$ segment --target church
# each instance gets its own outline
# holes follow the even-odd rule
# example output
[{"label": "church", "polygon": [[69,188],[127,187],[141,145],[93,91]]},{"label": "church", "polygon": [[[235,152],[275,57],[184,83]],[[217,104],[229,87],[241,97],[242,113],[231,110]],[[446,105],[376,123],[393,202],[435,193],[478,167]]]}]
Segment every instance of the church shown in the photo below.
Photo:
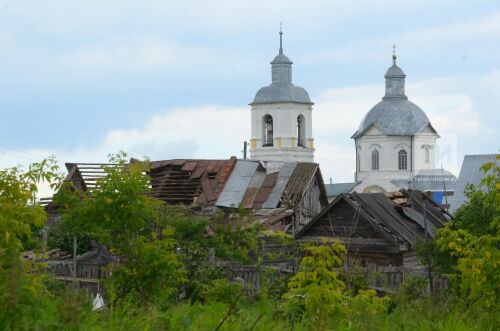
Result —
[{"label": "church", "polygon": [[[402,188],[418,189],[423,191],[438,192],[440,197],[452,193],[456,178],[453,174],[435,167],[436,140],[440,136],[433,127],[424,111],[408,99],[405,90],[405,72],[396,64],[397,56],[393,50],[392,63],[385,75],[385,95],[363,118],[357,130],[351,137],[355,142],[355,177],[352,185],[343,185],[353,192],[383,192],[396,191]],[[292,83],[292,61],[283,53],[283,34],[280,30],[280,45],[278,54],[271,63],[271,84],[259,89],[251,103],[251,126],[250,155],[252,159],[276,162],[314,162],[314,142],[312,128],[312,118],[313,104],[306,90]]]}]

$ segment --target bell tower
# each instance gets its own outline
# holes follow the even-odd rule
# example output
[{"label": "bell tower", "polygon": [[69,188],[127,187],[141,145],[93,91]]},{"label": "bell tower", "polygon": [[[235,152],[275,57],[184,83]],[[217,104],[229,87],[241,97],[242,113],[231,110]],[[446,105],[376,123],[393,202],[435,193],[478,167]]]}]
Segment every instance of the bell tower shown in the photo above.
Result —
[{"label": "bell tower", "polygon": [[250,155],[252,159],[288,162],[292,161],[309,162],[314,162],[314,142],[312,134],[312,103],[307,92],[304,88],[292,84],[292,62],[283,52],[283,33],[280,28],[280,45],[278,54],[271,63],[271,84],[260,89],[251,103],[251,128]]}]

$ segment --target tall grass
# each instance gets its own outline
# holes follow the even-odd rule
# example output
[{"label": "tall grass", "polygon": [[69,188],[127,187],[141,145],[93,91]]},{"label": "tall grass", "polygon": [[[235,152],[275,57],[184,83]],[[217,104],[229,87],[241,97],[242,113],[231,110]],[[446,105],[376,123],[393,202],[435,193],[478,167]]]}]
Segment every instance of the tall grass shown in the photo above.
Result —
[{"label": "tall grass", "polygon": [[[435,330],[453,331],[470,330],[498,330],[498,318],[488,313],[473,311],[460,306],[449,303],[440,302],[430,298],[426,298],[419,301],[400,303],[390,312],[371,316],[367,315],[356,318],[348,318],[341,320],[327,319],[324,324],[326,330],[420,330],[424,331]],[[154,307],[144,308],[138,307],[128,304],[109,308],[101,312],[88,312],[79,325],[71,324],[61,325],[62,329],[73,330],[185,330],[196,331],[215,330],[230,308],[230,304],[219,302],[210,303],[181,303],[164,310],[160,310]],[[315,330],[306,319],[292,326],[280,313],[280,302],[274,301],[240,302],[235,312],[226,319],[220,330],[260,330],[264,331],[273,330]]]}]

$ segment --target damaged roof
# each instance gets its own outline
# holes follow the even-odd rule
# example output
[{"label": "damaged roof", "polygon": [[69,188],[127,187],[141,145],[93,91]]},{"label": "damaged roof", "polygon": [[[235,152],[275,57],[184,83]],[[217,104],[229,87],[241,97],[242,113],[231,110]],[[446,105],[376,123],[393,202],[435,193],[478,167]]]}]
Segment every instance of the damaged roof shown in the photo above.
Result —
[{"label": "damaged roof", "polygon": [[[327,205],[326,193],[318,164],[312,163],[288,162],[267,168],[266,163],[256,160],[240,160],[232,157],[225,160],[191,159],[179,159],[156,161],[151,161],[149,171],[151,187],[150,196],[164,201],[170,204],[182,204],[192,206],[214,206],[230,208],[242,207],[247,209],[260,210],[278,209],[287,210],[293,209],[301,200],[312,180],[316,177],[321,193],[320,198],[323,205]],[[67,163],[68,174],[65,180],[71,183],[73,189],[86,191],[94,189],[97,183],[106,176],[105,168],[119,165],[104,163]],[[278,218],[287,217],[289,213],[280,211]]]},{"label": "damaged roof", "polygon": [[[236,163],[236,157],[224,160],[194,159],[180,159],[156,161],[150,162],[149,174],[151,182],[151,187],[150,196],[164,201],[170,204],[201,205],[207,205],[214,204],[223,188]],[[73,189],[79,190],[90,191],[96,187],[97,182],[106,176],[105,168],[110,167],[119,166],[117,164],[103,163],[66,163],[66,167],[68,171],[65,181],[70,182]],[[45,199],[45,204],[49,204],[51,199]]]},{"label": "damaged roof", "polygon": [[170,204],[203,205],[214,204],[223,188],[236,162],[236,157],[225,160],[204,160],[181,159],[158,161],[152,161],[150,165],[151,188],[151,196],[164,201]]},{"label": "damaged roof", "polygon": [[280,208],[291,209],[298,204],[312,179],[316,176],[320,177],[320,189],[326,205],[326,194],[319,169],[319,165],[315,163],[293,162],[286,162],[281,165],[278,171],[268,173],[266,168],[262,162],[254,160],[238,160],[237,163],[215,205],[221,207],[235,208],[241,206],[241,207],[255,210]]},{"label": "damaged roof", "polygon": [[367,220],[377,232],[390,241],[397,245],[401,243],[405,243],[410,246],[415,246],[418,239],[424,237],[426,231],[429,236],[433,237],[436,230],[444,226],[447,222],[451,220],[451,215],[439,206],[428,196],[423,192],[411,190],[402,190],[398,192],[382,193],[345,193],[341,195],[296,234],[296,238],[307,236],[307,233],[310,228],[332,210],[331,214],[333,213],[337,204],[344,201]]}]

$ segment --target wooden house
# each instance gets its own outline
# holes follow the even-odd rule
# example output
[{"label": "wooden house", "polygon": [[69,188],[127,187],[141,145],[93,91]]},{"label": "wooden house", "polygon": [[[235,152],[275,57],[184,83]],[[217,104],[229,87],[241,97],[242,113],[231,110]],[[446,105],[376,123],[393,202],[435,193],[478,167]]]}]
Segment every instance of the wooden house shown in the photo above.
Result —
[{"label": "wooden house", "polygon": [[336,239],[344,243],[348,251],[348,256],[351,261],[363,265],[371,264],[399,266],[415,268],[422,268],[422,265],[415,252],[416,245],[419,240],[433,237],[438,229],[445,225],[451,219],[450,215],[433,201],[431,197],[419,191],[402,190],[400,192],[390,193],[344,193],[339,196],[326,208],[296,234],[296,239],[300,241],[310,241],[321,242],[321,238]]},{"label": "wooden house", "polygon": [[[295,232],[310,221],[328,205],[326,193],[319,165],[315,163],[299,162],[267,162],[255,160],[238,159],[233,157],[224,160],[180,159],[154,161],[150,162],[149,174],[151,186],[150,196],[170,204],[182,204],[188,206],[199,215],[213,216],[218,208],[228,213],[235,208],[241,208],[252,211],[255,219],[269,229]],[[105,168],[116,166],[112,164],[94,163],[65,163],[68,173],[66,180],[74,190],[92,191],[106,175]],[[50,226],[59,220],[58,208],[49,199],[44,201],[45,208],[50,215]]]}]

